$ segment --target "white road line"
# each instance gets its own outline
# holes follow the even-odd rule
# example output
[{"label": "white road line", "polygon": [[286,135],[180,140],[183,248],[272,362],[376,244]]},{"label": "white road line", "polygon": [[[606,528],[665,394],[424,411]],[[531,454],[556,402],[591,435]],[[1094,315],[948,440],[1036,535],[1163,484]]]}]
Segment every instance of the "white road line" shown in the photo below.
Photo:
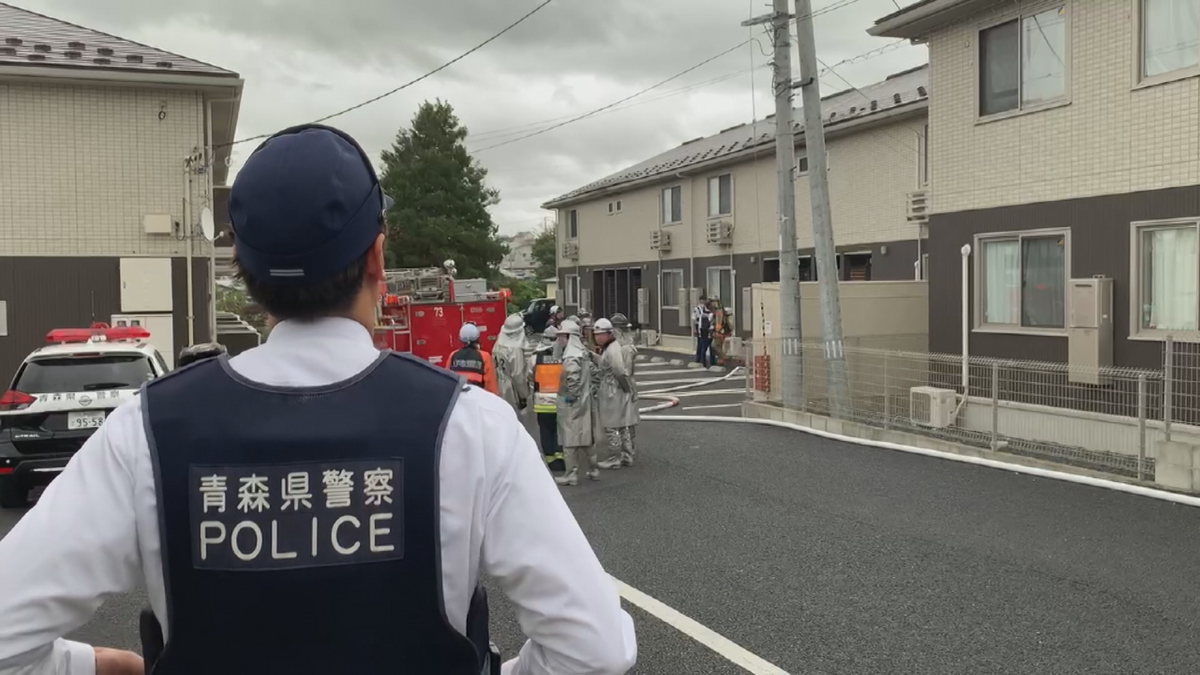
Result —
[{"label": "white road line", "polygon": [[739,408],[743,405],[740,403],[718,404],[691,406],[681,408],[682,411],[709,409],[732,408]]},{"label": "white road line", "polygon": [[674,609],[614,578],[613,580],[621,597],[706,647],[727,660],[753,675],[789,675],[785,671],[740,646]]}]

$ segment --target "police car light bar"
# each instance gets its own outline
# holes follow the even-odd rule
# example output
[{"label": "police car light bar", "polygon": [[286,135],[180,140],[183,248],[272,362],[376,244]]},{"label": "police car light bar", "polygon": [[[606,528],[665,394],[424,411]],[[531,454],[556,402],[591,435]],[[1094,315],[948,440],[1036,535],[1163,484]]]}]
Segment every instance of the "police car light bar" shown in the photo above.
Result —
[{"label": "police car light bar", "polygon": [[84,329],[63,328],[51,330],[46,336],[46,343],[85,343],[95,341],[110,341],[148,339],[151,335],[145,328],[137,326],[112,328],[103,323],[95,323],[90,328]]}]

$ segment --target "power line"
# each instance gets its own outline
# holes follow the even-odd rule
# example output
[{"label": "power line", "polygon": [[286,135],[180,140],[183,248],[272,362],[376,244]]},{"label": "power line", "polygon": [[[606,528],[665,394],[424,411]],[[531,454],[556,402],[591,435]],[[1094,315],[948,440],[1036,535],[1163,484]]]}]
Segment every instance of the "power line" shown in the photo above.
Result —
[{"label": "power line", "polygon": [[[748,69],[743,69],[720,76],[676,89],[664,92],[659,95],[612,108],[597,114],[605,114],[622,111],[630,108],[663,100],[699,89],[719,84],[752,71]],[[547,125],[571,118],[576,114],[571,114],[539,121],[476,133],[471,133],[466,142],[493,141],[503,137],[514,136],[535,129],[542,125]]]},{"label": "power line", "polygon": [[[314,124],[321,123],[340,116],[381,100],[422,81],[436,74],[481,49],[513,29],[550,4],[554,0],[544,0],[542,3],[500,31],[474,47],[436,68],[408,82],[385,93],[340,111],[313,121]],[[273,134],[264,134],[233,141],[216,147],[224,147],[268,138]]]},{"label": "power line", "polygon": [[546,128],[506,141],[476,150],[471,154],[475,154],[500,147],[536,136],[595,115],[624,103],[672,81],[738,49],[751,41],[747,40],[740,43],[649,87],[641,90],[631,95],[607,105]]}]

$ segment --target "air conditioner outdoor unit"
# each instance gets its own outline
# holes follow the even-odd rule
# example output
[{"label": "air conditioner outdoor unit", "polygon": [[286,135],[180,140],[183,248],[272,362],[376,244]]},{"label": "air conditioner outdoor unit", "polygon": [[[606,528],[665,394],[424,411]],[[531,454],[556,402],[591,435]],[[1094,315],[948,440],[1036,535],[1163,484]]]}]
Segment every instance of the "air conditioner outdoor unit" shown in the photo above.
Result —
[{"label": "air conditioner outdoor unit", "polygon": [[731,243],[732,229],[732,225],[729,221],[721,220],[711,221],[707,223],[707,234],[706,239],[709,244],[727,244]]},{"label": "air conditioner outdoor unit", "polygon": [[563,244],[562,251],[563,257],[569,259],[577,259],[579,255],[579,247],[577,242],[566,242]]},{"label": "air conditioner outdoor unit", "polygon": [[925,386],[919,386],[910,388],[910,421],[915,425],[939,429],[948,427],[953,424],[957,405],[956,391]]},{"label": "air conditioner outdoor unit", "polygon": [[671,233],[659,230],[655,230],[650,232],[650,249],[657,250],[668,253],[671,249]]},{"label": "air conditioner outdoor unit", "polygon": [[921,190],[906,194],[906,217],[909,222],[923,224],[928,222],[930,205],[928,191]]}]

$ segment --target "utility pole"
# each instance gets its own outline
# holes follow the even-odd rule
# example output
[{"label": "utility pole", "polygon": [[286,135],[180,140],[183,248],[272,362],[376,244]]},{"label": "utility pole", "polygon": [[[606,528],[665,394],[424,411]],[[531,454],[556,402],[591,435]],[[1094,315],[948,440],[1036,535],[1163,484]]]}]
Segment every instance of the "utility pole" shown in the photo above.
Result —
[{"label": "utility pole", "polygon": [[780,319],[779,333],[781,347],[782,403],[788,408],[799,409],[804,408],[803,357],[801,346],[801,323],[795,207],[795,139],[793,126],[791,49],[789,0],[773,0],[773,13],[745,21],[742,25],[749,26],[770,22],[774,46],[773,79],[772,85],[775,102],[775,125],[776,147],[780,281],[779,289]]},{"label": "utility pole", "polygon": [[806,151],[808,160],[816,266],[818,277],[824,339],[824,349],[831,413],[833,417],[846,419],[851,411],[842,331],[838,279],[828,186],[827,159],[811,4],[811,0],[796,0],[797,26],[801,80],[798,84],[802,91]]}]

